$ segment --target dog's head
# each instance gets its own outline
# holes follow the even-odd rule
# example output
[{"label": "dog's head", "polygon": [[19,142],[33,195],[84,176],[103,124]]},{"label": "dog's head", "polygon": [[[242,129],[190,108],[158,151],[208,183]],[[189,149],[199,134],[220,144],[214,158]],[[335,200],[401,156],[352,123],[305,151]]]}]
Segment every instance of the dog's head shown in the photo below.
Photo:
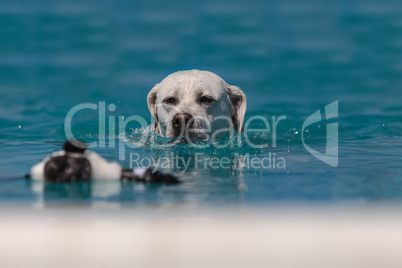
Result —
[{"label": "dog's head", "polygon": [[156,133],[166,137],[188,137],[201,140],[208,140],[214,137],[218,137],[230,133],[234,127],[237,133],[243,132],[243,122],[247,105],[245,94],[238,87],[229,85],[221,78],[215,74],[207,71],[192,70],[190,71],[182,71],[171,74],[153,88],[148,95],[147,99],[148,107],[154,119]]}]

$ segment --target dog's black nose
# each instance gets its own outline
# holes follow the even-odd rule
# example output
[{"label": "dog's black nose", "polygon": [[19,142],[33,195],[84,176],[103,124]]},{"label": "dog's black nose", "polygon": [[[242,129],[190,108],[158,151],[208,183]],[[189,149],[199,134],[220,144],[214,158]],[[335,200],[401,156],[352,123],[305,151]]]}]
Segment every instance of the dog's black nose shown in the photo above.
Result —
[{"label": "dog's black nose", "polygon": [[181,130],[186,127],[188,126],[190,120],[190,126],[192,123],[192,118],[193,118],[190,114],[186,113],[179,113],[181,114],[177,114],[173,117],[172,122],[173,128],[177,130]]}]

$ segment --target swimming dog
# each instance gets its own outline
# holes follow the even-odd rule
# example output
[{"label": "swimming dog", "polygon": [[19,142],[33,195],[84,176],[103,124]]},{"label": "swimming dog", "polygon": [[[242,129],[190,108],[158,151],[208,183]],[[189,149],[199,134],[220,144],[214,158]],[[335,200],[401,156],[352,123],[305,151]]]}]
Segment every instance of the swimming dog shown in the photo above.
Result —
[{"label": "swimming dog", "polygon": [[148,108],[154,119],[154,124],[150,127],[155,133],[164,137],[178,138],[179,137],[187,137],[200,140],[211,140],[232,133],[233,127],[237,133],[243,132],[243,123],[247,105],[246,97],[242,90],[236,86],[227,84],[221,77],[209,71],[191,70],[189,71],[179,71],[168,76],[161,82],[153,87],[147,97]]}]

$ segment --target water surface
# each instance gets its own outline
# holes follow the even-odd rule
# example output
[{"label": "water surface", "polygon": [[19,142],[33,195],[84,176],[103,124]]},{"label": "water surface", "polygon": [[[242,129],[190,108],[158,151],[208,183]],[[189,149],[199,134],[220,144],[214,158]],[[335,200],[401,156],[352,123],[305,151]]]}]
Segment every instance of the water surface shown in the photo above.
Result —
[{"label": "water surface", "polygon": [[[206,206],[256,204],[278,202],[385,202],[401,200],[402,194],[402,92],[402,4],[398,1],[302,1],[230,1],[226,2],[208,1],[193,3],[178,1],[166,5],[164,1],[120,1],[1,1],[0,6],[0,202],[47,203],[67,204],[74,203],[89,205],[98,202],[109,202],[117,204]],[[152,122],[146,104],[146,95],[152,87],[170,73],[193,68],[213,71],[230,83],[241,87],[249,99],[246,120],[258,114],[267,118],[286,116],[278,125],[278,145],[259,151],[245,146],[235,150],[204,149],[204,156],[233,157],[238,153],[263,158],[273,154],[286,160],[286,169],[221,168],[179,167],[168,170],[187,182],[178,186],[123,184],[83,184],[47,185],[41,190],[22,178],[29,168],[50,153],[59,150],[65,140],[64,119],[71,108],[81,103],[116,104],[116,111],[108,111],[107,116],[122,116],[139,115]],[[339,101],[339,166],[332,167],[311,156],[301,142],[301,127],[308,116],[335,101]],[[106,148],[92,148],[109,160],[118,161],[125,167],[130,166],[129,153],[156,159],[174,154],[189,160],[197,153],[182,146],[173,149],[127,148],[125,160],[119,160],[118,148],[109,146],[112,139],[117,146],[123,139],[106,134]],[[88,142],[97,141],[99,136],[97,111],[87,110],[76,114],[73,121],[73,135]],[[326,142],[325,122],[310,127],[307,142],[312,147],[324,153]],[[137,124],[127,126],[127,138],[135,140]],[[270,137],[257,133],[251,137],[256,142],[271,141]]]}]

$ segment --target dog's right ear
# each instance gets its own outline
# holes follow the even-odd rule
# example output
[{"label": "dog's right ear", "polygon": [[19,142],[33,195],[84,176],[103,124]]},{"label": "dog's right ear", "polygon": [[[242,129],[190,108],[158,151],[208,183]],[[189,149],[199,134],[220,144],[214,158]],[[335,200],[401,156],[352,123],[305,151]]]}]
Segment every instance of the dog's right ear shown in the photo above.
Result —
[{"label": "dog's right ear", "polygon": [[247,106],[247,102],[246,97],[244,93],[241,89],[236,86],[234,86],[228,85],[227,87],[229,100],[231,104],[231,111],[232,121],[234,126],[237,133],[241,133],[245,130],[243,124]]},{"label": "dog's right ear", "polygon": [[155,133],[159,134],[158,125],[159,123],[156,110],[156,104],[157,94],[159,90],[159,84],[156,84],[151,90],[148,95],[147,98],[147,102],[148,108],[150,112],[154,119],[154,129]]}]

